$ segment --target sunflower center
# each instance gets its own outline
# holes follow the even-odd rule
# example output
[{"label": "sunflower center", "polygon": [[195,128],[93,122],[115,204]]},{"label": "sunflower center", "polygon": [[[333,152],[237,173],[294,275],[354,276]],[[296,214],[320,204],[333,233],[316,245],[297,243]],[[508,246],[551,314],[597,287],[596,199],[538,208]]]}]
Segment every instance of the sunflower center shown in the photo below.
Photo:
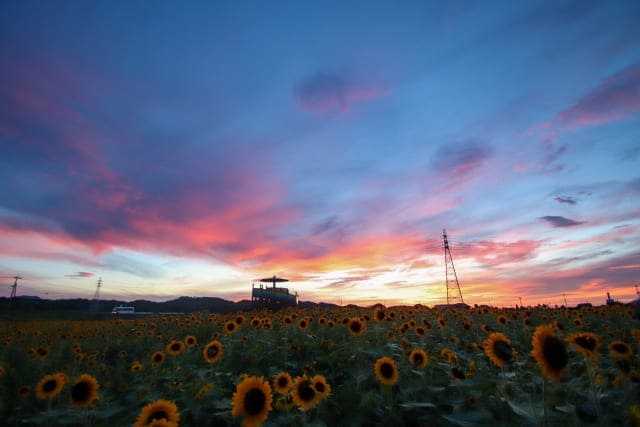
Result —
[{"label": "sunflower center", "polygon": [[362,325],[358,322],[352,322],[350,326],[351,331],[355,333],[359,333],[361,331],[362,327]]},{"label": "sunflower center", "polygon": [[589,351],[594,351],[596,347],[597,343],[595,339],[589,336],[579,336],[575,338],[575,343],[579,346]]},{"label": "sunflower center", "polygon": [[71,393],[71,397],[73,401],[78,402],[85,402],[89,398],[91,393],[90,385],[85,381],[81,381],[73,386]]},{"label": "sunflower center", "polygon": [[266,401],[266,397],[263,391],[257,388],[253,388],[246,393],[243,401],[245,410],[247,414],[251,415],[255,415],[259,413],[264,409]]},{"label": "sunflower center", "polygon": [[508,362],[512,360],[513,354],[511,346],[507,342],[503,341],[495,341],[493,348],[495,354],[501,361]]},{"label": "sunflower center", "polygon": [[169,415],[165,411],[161,410],[155,410],[147,419],[146,424],[150,424],[154,420],[159,420],[164,419],[168,420],[169,419]]},{"label": "sunflower center", "polygon": [[319,393],[323,393],[325,390],[325,384],[320,381],[319,381],[315,383],[315,388]]},{"label": "sunflower center", "polygon": [[179,351],[181,347],[179,343],[175,343],[171,345],[171,349],[174,351]]},{"label": "sunflower center", "polygon": [[466,377],[465,373],[460,369],[457,367],[453,367],[451,372],[454,377],[458,379],[464,380]]},{"label": "sunflower center", "polygon": [[387,363],[383,363],[380,367],[380,373],[383,378],[389,379],[393,377],[394,373],[393,365],[392,367],[391,364]]},{"label": "sunflower center", "polygon": [[215,357],[218,353],[218,348],[215,346],[209,346],[207,350],[207,355],[210,357]]},{"label": "sunflower center", "polygon": [[285,377],[279,377],[277,382],[279,387],[282,388],[286,387],[288,384],[288,379]]},{"label": "sunflower center", "polygon": [[299,398],[303,401],[308,402],[313,400],[315,396],[315,392],[308,381],[303,382],[298,389],[298,394]]},{"label": "sunflower center", "polygon": [[162,355],[160,354],[155,354],[153,360],[156,362],[160,362],[162,359]]},{"label": "sunflower center", "polygon": [[44,383],[42,388],[44,392],[49,393],[56,389],[57,383],[57,381],[52,379],[53,380],[49,380]]},{"label": "sunflower center", "polygon": [[423,356],[419,353],[415,353],[413,356],[413,363],[417,365],[418,365],[422,364],[424,360]]},{"label": "sunflower center", "polygon": [[550,367],[554,370],[559,370],[563,368],[567,365],[568,359],[566,348],[563,342],[554,336],[549,336],[544,342],[542,348],[545,360]]},{"label": "sunflower center", "polygon": [[621,343],[613,343],[611,347],[615,352],[621,354],[625,354],[629,353],[629,350],[627,346]]}]

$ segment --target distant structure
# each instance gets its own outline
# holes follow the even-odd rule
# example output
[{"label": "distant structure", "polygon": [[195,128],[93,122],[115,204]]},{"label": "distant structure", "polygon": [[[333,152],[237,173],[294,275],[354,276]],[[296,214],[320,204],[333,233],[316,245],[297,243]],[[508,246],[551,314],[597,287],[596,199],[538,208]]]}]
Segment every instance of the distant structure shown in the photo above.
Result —
[{"label": "distant structure", "polygon": [[[298,293],[290,293],[288,288],[280,287],[276,287],[276,283],[288,282],[288,279],[276,277],[275,275],[269,278],[264,278],[259,280],[260,284],[258,288],[252,283],[252,308],[264,308],[277,309],[289,306],[297,306],[298,302]],[[263,286],[263,283],[271,283],[273,286]]]},{"label": "distant structure", "polygon": [[611,297],[609,292],[607,292],[606,306],[607,305],[614,305],[615,303],[615,301]]},{"label": "distant structure", "polygon": [[19,279],[21,279],[23,278],[18,275],[17,275],[13,277],[14,279],[14,284],[10,287],[12,288],[10,298],[12,299],[16,298],[18,282]]},{"label": "distant structure", "polygon": [[446,232],[443,228],[443,240],[444,248],[445,266],[446,296],[446,306],[467,306],[464,302],[455,269]]},{"label": "distant structure", "polygon": [[92,305],[92,311],[100,312],[100,290],[102,286],[102,278],[99,278],[96,285],[96,290],[94,294]]}]

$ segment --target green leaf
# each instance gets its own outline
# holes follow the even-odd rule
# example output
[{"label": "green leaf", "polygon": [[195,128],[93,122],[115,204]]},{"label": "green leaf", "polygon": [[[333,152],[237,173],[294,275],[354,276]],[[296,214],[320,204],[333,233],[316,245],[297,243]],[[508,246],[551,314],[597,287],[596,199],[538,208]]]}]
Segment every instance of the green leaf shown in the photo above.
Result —
[{"label": "green leaf", "polygon": [[517,403],[507,400],[507,403],[516,414],[525,418],[530,422],[534,422],[543,415],[543,410],[542,406],[529,404],[521,404]]},{"label": "green leaf", "polygon": [[406,402],[408,403],[399,404],[400,407],[406,409],[427,408],[433,408],[431,409],[438,407],[434,404],[429,402]]}]

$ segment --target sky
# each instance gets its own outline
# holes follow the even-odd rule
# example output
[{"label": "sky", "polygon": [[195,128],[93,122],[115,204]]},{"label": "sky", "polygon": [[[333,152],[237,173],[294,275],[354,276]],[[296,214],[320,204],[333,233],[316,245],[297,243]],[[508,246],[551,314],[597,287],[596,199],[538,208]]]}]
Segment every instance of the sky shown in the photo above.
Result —
[{"label": "sky", "polygon": [[0,5],[0,296],[9,296],[15,275],[21,275],[16,293],[51,298],[92,298],[101,279],[101,299],[165,301],[179,296],[214,296],[237,301],[250,298],[252,282],[275,274],[287,278],[302,300],[343,304],[440,304],[446,302],[444,229],[464,301],[470,304],[514,305],[604,303],[608,291],[615,300],[633,301],[640,278],[640,22],[639,1],[474,2],[470,1],[364,2],[232,1],[196,2],[4,0]]}]

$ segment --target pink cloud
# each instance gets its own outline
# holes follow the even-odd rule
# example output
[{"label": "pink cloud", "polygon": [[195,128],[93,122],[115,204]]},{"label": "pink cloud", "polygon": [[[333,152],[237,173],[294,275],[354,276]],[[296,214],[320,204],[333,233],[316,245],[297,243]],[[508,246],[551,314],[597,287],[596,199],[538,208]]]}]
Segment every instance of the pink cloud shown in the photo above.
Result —
[{"label": "pink cloud", "polygon": [[364,102],[388,95],[388,91],[384,89],[361,85],[355,83],[343,75],[336,73],[320,72],[303,81],[297,88],[295,94],[298,101],[303,110],[315,113],[340,112],[346,112],[355,104]]},{"label": "pink cloud", "polygon": [[620,72],[610,77],[589,93],[577,101],[575,105],[559,114],[557,120],[563,124],[576,127],[597,125],[609,122],[631,118],[640,111],[640,66],[636,66]]}]

